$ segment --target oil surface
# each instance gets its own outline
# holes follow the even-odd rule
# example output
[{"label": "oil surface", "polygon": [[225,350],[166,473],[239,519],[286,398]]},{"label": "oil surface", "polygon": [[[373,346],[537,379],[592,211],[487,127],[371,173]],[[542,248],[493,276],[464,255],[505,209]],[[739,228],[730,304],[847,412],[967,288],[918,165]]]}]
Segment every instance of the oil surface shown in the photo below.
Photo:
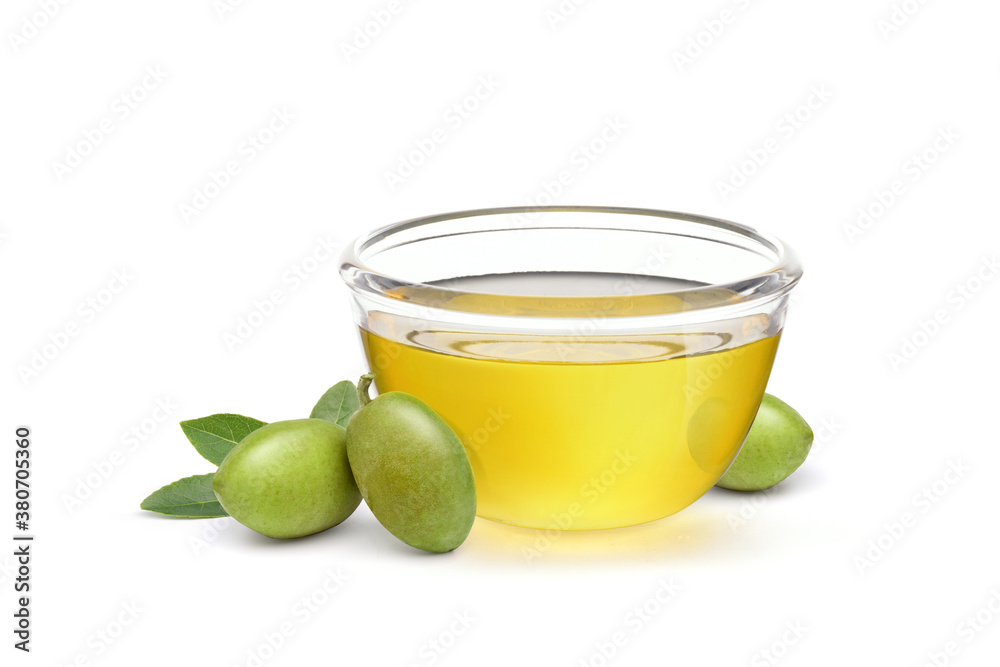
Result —
[{"label": "oil surface", "polygon": [[[711,331],[615,336],[567,336],[457,332],[426,322],[370,313],[361,337],[380,392],[405,391],[423,399],[454,428],[469,453],[478,487],[478,514],[482,517],[537,528],[586,529],[626,526],[654,520],[676,512],[697,499],[721,477],[742,444],[763,394],[780,336],[762,316],[711,324]],[[592,317],[595,303],[608,308],[607,295],[612,295],[614,313],[649,307],[650,298],[666,299],[678,309],[686,307],[683,291],[672,295],[654,294],[665,285],[649,284],[650,278],[601,274],[579,275],[520,274],[448,281],[450,287],[498,292],[461,295],[476,313],[542,307],[531,296],[548,295],[543,308],[554,308],[564,316]],[[639,279],[649,289],[616,293],[622,279]],[[513,302],[510,295],[519,295],[529,301]]]}]

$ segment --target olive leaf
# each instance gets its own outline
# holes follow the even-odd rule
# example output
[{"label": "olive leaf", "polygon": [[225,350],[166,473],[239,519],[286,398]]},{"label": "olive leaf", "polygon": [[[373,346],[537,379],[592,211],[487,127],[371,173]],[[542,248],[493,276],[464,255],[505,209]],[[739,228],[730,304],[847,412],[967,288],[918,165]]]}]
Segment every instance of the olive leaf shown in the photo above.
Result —
[{"label": "olive leaf", "polygon": [[216,465],[220,465],[228,453],[247,435],[267,424],[255,419],[235,414],[221,413],[202,418],[180,422],[181,427],[189,441],[204,458]]},{"label": "olive leaf", "polygon": [[310,417],[330,421],[346,428],[348,420],[360,407],[357,390],[353,382],[345,380],[334,385],[324,393],[310,413]]},{"label": "olive leaf", "polygon": [[141,509],[173,516],[187,518],[205,518],[222,517],[229,516],[217,499],[212,488],[213,473],[183,478],[161,488],[150,495],[140,504]]}]

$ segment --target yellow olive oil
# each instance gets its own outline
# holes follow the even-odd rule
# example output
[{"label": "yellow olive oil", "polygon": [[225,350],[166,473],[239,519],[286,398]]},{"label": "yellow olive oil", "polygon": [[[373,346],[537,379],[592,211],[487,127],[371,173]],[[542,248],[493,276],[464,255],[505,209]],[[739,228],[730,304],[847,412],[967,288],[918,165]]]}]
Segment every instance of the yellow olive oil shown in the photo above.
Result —
[{"label": "yellow olive oil", "polygon": [[475,293],[457,291],[449,307],[484,313],[557,317],[576,317],[573,333],[483,333],[453,330],[447,324],[371,312],[360,334],[380,392],[405,391],[425,401],[455,430],[469,454],[476,478],[479,516],[529,527],[574,530],[627,526],[655,520],[683,509],[717,482],[738,452],[760,404],[781,333],[763,314],[717,322],[689,331],[603,335],[601,323],[625,314],[677,312],[697,305],[674,280],[603,274],[518,274],[462,279],[446,283],[454,290],[475,289]]}]

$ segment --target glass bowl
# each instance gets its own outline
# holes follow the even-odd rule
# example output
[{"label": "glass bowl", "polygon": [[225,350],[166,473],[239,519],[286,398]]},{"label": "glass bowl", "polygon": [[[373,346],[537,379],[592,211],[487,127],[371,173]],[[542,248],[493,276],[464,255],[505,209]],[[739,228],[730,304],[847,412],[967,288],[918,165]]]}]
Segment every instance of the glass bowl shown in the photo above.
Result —
[{"label": "glass bowl", "polygon": [[377,390],[409,392],[426,402],[455,430],[469,453],[477,483],[479,517],[542,529],[576,530],[620,527],[657,520],[689,506],[717,482],[738,453],[760,404],[783,328],[789,293],[802,274],[793,252],[776,238],[735,223],[683,213],[629,208],[557,206],[484,209],[430,216],[387,226],[357,240],[342,255],[341,275],[349,287],[354,316]]}]

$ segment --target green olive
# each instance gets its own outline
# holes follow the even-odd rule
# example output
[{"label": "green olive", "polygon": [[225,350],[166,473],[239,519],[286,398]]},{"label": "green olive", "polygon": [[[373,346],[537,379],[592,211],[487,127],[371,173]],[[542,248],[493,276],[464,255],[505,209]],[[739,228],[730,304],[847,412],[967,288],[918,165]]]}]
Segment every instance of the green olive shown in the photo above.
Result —
[{"label": "green olive", "polygon": [[213,479],[213,490],[225,510],[240,523],[264,535],[275,538],[293,538],[317,533],[337,525],[350,516],[360,503],[361,497],[349,466],[346,451],[346,432],[343,427],[323,419],[299,419],[270,423],[248,434],[224,459]]},{"label": "green olive", "polygon": [[347,430],[347,451],[351,467],[363,498],[379,522],[397,538],[409,545],[430,552],[446,552],[455,549],[466,539],[474,522],[476,509],[476,488],[472,468],[461,441],[447,424],[426,403],[411,395],[401,392],[388,392],[369,402],[367,392],[372,377],[369,373],[358,383],[362,407],[350,420]]},{"label": "green olive", "polygon": [[741,491],[756,491],[770,488],[790,476],[806,460],[813,441],[813,431],[799,413],[779,399],[765,393],[761,404],[742,449],[733,463],[716,485],[724,488]]}]

